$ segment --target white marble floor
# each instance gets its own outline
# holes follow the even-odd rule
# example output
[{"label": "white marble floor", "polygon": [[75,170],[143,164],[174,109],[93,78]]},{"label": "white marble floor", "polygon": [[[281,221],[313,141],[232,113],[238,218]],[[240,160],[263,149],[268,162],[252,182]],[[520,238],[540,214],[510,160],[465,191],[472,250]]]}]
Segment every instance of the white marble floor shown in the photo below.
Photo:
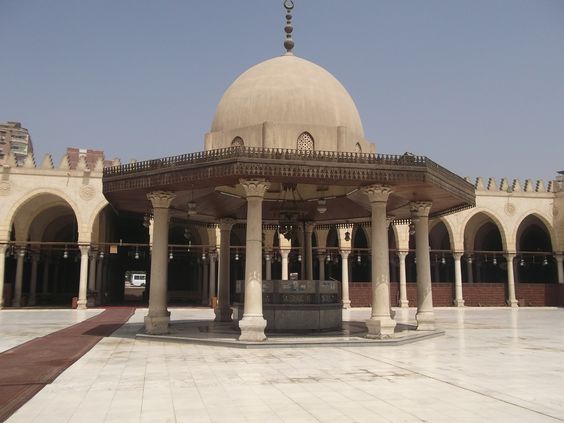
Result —
[{"label": "white marble floor", "polygon": [[[248,350],[135,340],[132,336],[142,321],[145,310],[138,310],[129,323],[112,336],[103,340],[80,360],[68,369],[52,384],[47,386],[7,421],[12,422],[340,422],[511,422],[564,421],[564,309],[450,309],[435,309],[439,326],[447,332],[445,336],[403,346]],[[211,318],[214,313],[205,309],[172,309],[172,319]],[[32,327],[38,323],[33,312],[24,313],[15,327]],[[401,321],[413,320],[414,310],[399,310],[396,318]],[[11,332],[10,324],[1,311],[2,334]],[[354,319],[368,316],[368,309],[354,310],[350,313]],[[54,325],[58,317],[54,314],[46,319]],[[68,324],[68,316],[61,316],[62,325]]]}]

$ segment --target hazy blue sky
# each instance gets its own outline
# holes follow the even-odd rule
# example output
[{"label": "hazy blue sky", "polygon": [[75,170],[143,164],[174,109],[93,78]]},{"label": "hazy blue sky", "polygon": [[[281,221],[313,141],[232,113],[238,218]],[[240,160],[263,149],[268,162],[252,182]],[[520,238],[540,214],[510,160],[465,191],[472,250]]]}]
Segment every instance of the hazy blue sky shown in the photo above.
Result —
[{"label": "hazy blue sky", "polygon": [[[367,138],[375,142],[379,153],[401,153],[407,151],[428,156],[458,174],[476,176],[552,178],[564,165],[564,0],[350,0],[295,0],[294,21],[295,53],[326,68],[340,80],[354,98],[362,118]],[[67,146],[101,149],[110,157],[145,159],[203,150],[203,135],[209,130],[216,106],[224,90],[242,71],[259,62],[282,53],[284,14],[281,0],[214,1],[134,0],[0,0],[0,121],[18,120],[31,130],[38,162],[45,152],[51,152],[58,163]]]}]

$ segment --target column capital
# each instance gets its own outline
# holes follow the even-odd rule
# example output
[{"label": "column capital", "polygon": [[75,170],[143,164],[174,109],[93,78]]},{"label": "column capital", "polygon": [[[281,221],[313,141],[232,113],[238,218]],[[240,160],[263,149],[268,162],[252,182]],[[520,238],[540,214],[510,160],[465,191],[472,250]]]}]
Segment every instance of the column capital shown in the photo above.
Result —
[{"label": "column capital", "polygon": [[556,252],[558,253],[554,253],[554,256],[557,261],[558,262],[560,263],[564,262],[564,253],[562,252]]},{"label": "column capital", "polygon": [[245,191],[246,197],[258,197],[263,198],[271,183],[266,181],[263,179],[254,179],[252,180],[240,179],[239,182],[243,187]]},{"label": "column capital", "polygon": [[80,252],[81,250],[81,255],[88,255],[88,254],[90,250],[90,246],[88,245],[80,245],[79,248]]},{"label": "column capital", "polygon": [[0,244],[0,254],[1,254],[5,253],[8,247],[8,245],[4,244]]},{"label": "column capital", "polygon": [[370,203],[381,202],[387,202],[388,198],[392,191],[392,189],[390,186],[378,184],[362,187],[362,191],[368,198]]},{"label": "column capital", "polygon": [[347,259],[349,256],[351,252],[351,249],[345,248],[339,250],[340,254],[343,259]]},{"label": "column capital", "polygon": [[432,202],[430,201],[416,201],[410,203],[410,210],[413,217],[428,217],[430,210],[432,206]]},{"label": "column capital", "polygon": [[291,250],[289,249],[284,248],[280,248],[279,253],[280,251],[280,255],[284,258],[288,258],[288,256]]},{"label": "column capital", "polygon": [[454,259],[456,260],[460,260],[464,254],[464,252],[463,252],[456,251],[452,253]]},{"label": "column capital", "polygon": [[235,223],[235,219],[229,218],[221,218],[219,221],[219,227],[221,231],[230,231]]},{"label": "column capital", "polygon": [[154,191],[147,194],[147,198],[152,204],[153,208],[169,208],[172,201],[176,198],[176,194],[172,192],[166,191]]},{"label": "column capital", "polygon": [[315,228],[315,222],[306,222],[305,225],[305,232],[309,234],[312,234]]},{"label": "column capital", "polygon": [[405,257],[410,253],[407,251],[397,251],[396,253],[400,259],[405,259]]},{"label": "column capital", "polygon": [[516,256],[516,253],[514,252],[506,252],[504,255],[504,256],[508,262],[509,261],[513,260]]}]

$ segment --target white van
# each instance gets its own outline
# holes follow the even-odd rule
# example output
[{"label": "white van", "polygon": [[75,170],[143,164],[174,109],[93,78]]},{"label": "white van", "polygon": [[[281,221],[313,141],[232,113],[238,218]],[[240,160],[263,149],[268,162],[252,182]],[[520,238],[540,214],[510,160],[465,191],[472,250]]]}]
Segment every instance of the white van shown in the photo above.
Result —
[{"label": "white van", "polygon": [[131,276],[131,285],[135,286],[136,287],[144,287],[146,284],[146,274],[142,273],[132,273]]}]

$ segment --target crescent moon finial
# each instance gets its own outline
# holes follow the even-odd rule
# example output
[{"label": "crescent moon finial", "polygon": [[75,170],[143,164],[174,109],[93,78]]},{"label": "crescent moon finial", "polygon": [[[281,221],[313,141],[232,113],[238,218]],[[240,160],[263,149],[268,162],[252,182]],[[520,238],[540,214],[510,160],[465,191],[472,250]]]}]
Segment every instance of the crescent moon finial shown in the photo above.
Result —
[{"label": "crescent moon finial", "polygon": [[294,42],[292,38],[293,27],[292,24],[292,11],[294,7],[294,3],[293,0],[285,0],[283,4],[286,10],[286,25],[284,29],[286,34],[286,39],[284,42],[284,46],[287,50],[286,55],[293,55],[292,51],[294,46]]}]

